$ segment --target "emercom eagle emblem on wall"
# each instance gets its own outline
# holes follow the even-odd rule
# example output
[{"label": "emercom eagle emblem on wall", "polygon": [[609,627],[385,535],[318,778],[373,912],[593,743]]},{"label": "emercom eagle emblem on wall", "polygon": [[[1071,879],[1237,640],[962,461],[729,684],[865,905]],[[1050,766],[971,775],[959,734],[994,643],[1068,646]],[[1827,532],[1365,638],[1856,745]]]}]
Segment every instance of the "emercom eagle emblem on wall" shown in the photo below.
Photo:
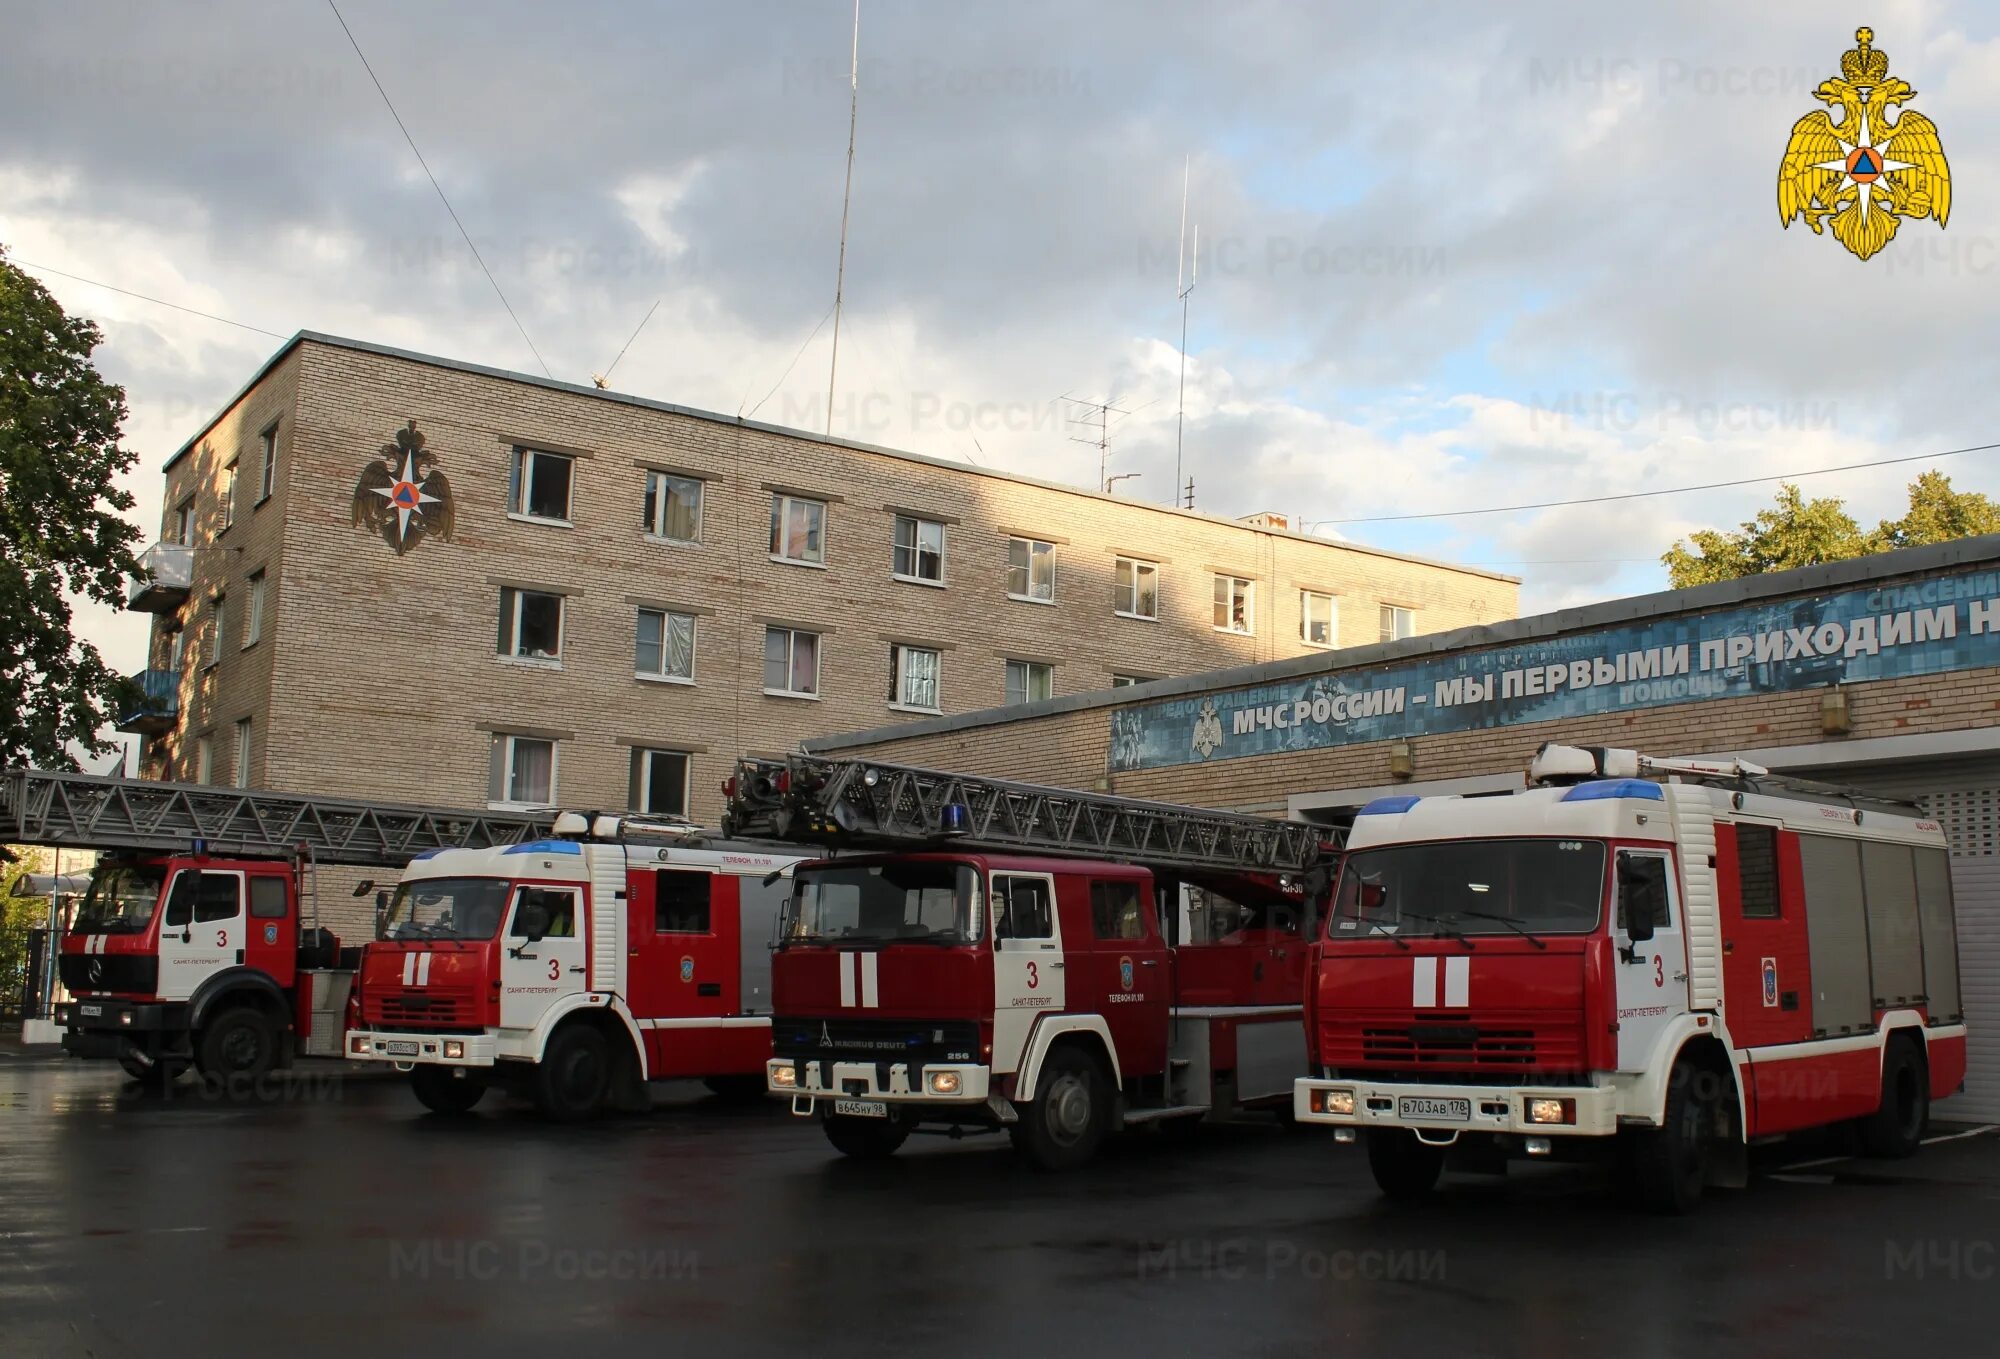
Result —
[{"label": "emercom eagle emblem on wall", "polygon": [[1206,759],[1223,744],[1224,734],[1215,703],[1212,699],[1205,699],[1197,717],[1192,734],[1192,745],[1202,759]]},{"label": "emercom eagle emblem on wall", "polygon": [[453,536],[454,502],[449,483],[437,467],[436,457],[425,449],[425,438],[411,419],[362,471],[353,496],[352,523],[355,528],[380,535],[399,556],[406,553],[424,538],[433,537],[449,543]]}]

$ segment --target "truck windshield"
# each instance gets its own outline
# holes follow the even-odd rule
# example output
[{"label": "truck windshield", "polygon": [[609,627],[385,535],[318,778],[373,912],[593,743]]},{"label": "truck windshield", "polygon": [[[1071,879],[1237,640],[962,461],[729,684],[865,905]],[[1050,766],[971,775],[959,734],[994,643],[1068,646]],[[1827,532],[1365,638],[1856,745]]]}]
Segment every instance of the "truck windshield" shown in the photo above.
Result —
[{"label": "truck windshield", "polygon": [[475,878],[436,878],[400,883],[382,925],[384,939],[437,939],[482,940],[493,938],[502,918],[510,883],[503,879]]},{"label": "truck windshield", "polygon": [[1587,840],[1519,839],[1421,843],[1354,851],[1345,860],[1329,925],[1329,937],[1338,940],[1384,933],[1412,937],[1506,934],[1580,934],[1596,928],[1604,894],[1604,844]]},{"label": "truck windshield", "polygon": [[75,926],[76,931],[93,933],[136,932],[144,929],[152,918],[163,884],[164,870],[155,866],[111,863],[98,865],[77,914]]},{"label": "truck windshield", "polygon": [[979,938],[977,873],[970,865],[945,862],[892,863],[871,865],[806,867],[798,870],[785,924],[784,941],[840,943],[914,941],[965,943]]}]

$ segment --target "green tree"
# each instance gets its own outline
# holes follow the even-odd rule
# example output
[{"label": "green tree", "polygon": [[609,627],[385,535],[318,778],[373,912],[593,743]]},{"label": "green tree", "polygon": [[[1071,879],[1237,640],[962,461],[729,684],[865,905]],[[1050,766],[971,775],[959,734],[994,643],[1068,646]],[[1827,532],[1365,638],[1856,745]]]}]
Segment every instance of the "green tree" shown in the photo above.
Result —
[{"label": "green tree", "polygon": [[136,700],[136,688],[110,671],[95,647],[74,635],[71,595],[122,606],[126,581],[138,568],[132,552],[140,531],[123,516],[136,502],[114,482],[137,458],[119,445],[127,405],[122,388],[101,378],[90,359],[102,336],[94,324],[68,316],[38,281],[11,264],[0,247],[0,766],[26,763],[73,768],[70,744],[97,753],[110,747],[98,734],[113,709]]},{"label": "green tree", "polygon": [[1909,488],[1909,511],[1899,520],[1883,520],[1868,540],[1868,551],[1880,551],[1939,543],[1977,535],[2000,533],[2000,508],[1984,493],[1953,491],[1950,479],[1938,471],[1924,472]]},{"label": "green tree", "polygon": [[30,930],[47,922],[47,902],[45,898],[15,897],[14,892],[16,881],[30,872],[48,872],[48,857],[39,849],[10,846],[5,851],[13,856],[12,862],[0,861],[0,1001],[10,1006],[19,1001],[24,992]]},{"label": "green tree", "polygon": [[1854,557],[1868,551],[1866,538],[1839,498],[1805,500],[1796,485],[1782,484],[1774,506],[1760,511],[1738,531],[1700,530],[1690,534],[1686,543],[1676,542],[1662,557],[1674,589]]}]

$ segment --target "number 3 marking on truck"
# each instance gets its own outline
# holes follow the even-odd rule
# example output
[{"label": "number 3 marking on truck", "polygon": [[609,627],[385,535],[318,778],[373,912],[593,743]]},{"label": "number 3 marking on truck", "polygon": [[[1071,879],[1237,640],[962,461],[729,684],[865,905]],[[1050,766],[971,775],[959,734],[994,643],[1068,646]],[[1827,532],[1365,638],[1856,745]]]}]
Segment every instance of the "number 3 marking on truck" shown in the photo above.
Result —
[{"label": "number 3 marking on truck", "polygon": [[219,929],[216,936],[218,949],[227,947],[227,934],[226,929]]},{"label": "number 3 marking on truck", "polygon": [[1038,966],[1036,962],[1031,960],[1026,964],[1028,988],[1037,989],[1039,984],[1038,975]]},{"label": "number 3 marking on truck", "polygon": [[561,963],[560,959],[551,959],[549,966],[548,980],[559,980],[561,971]]},{"label": "number 3 marking on truck", "polygon": [[1664,987],[1664,954],[1655,954],[1655,987]]}]

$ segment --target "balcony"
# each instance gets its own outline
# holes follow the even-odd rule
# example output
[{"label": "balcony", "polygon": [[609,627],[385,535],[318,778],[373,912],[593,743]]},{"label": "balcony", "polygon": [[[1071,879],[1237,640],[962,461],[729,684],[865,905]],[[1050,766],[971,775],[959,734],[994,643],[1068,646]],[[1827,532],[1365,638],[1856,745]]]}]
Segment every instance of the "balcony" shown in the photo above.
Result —
[{"label": "balcony", "polygon": [[178,674],[170,670],[147,669],[134,676],[143,691],[143,698],[134,710],[121,716],[116,725],[118,731],[135,734],[156,735],[171,731],[178,722]]},{"label": "balcony", "polygon": [[134,610],[156,613],[170,612],[179,608],[188,598],[193,582],[194,548],[188,545],[161,542],[139,556],[141,574],[129,583],[127,607]]}]

